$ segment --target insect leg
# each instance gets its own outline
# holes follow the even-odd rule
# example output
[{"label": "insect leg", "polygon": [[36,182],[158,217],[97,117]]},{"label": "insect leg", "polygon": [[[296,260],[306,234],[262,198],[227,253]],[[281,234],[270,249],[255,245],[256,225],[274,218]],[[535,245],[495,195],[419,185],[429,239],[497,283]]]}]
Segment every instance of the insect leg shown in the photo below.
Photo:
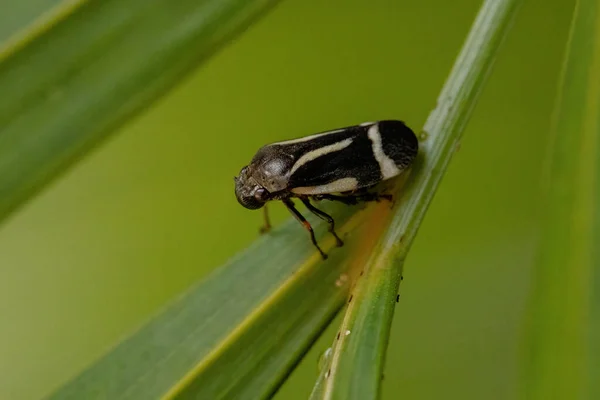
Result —
[{"label": "insect leg", "polygon": [[329,232],[331,232],[336,239],[336,243],[338,247],[343,246],[343,242],[338,236],[335,231],[335,221],[331,216],[324,212],[318,209],[310,203],[309,199],[305,198],[300,198],[301,200],[307,208],[307,209],[320,218],[327,221],[329,224]]},{"label": "insect leg", "polygon": [[315,237],[314,232],[310,224],[295,207],[293,203],[290,199],[282,199],[283,202],[292,214],[304,227],[309,233],[312,242],[319,252],[324,260],[327,259],[327,256],[318,245]]},{"label": "insect leg", "polygon": [[267,205],[266,203],[263,207],[264,209],[263,213],[264,219],[264,224],[260,229],[260,233],[263,234],[269,232],[271,229],[271,225],[267,207]]}]

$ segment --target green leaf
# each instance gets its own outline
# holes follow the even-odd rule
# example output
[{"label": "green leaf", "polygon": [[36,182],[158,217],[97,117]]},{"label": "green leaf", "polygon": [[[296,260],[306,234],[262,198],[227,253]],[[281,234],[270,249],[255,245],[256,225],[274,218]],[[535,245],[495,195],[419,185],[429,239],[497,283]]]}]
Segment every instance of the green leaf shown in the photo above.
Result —
[{"label": "green leaf", "polygon": [[527,354],[527,369],[524,384],[527,399],[600,399],[600,168],[600,3],[596,0],[579,0],[575,8],[555,113],[551,158],[546,181],[545,217],[529,315],[530,321]]},{"label": "green leaf", "polygon": [[0,168],[0,221],[21,204],[110,133],[120,124],[145,107],[171,87],[275,2],[275,0],[121,0],[87,1],[55,1],[55,6],[41,9],[32,23],[19,29],[0,46]]},{"label": "green leaf", "polygon": [[364,274],[357,282],[338,334],[314,389],[311,398],[316,399],[375,399],[379,397],[380,385],[393,314],[405,259],[423,218],[455,150],[482,88],[491,69],[503,39],[509,30],[520,1],[516,0],[487,0],[483,5],[450,75],[438,99],[437,105],[428,118],[422,135],[421,154],[403,194],[402,200],[397,202],[389,218],[391,222],[377,235],[380,239],[364,268]]},{"label": "green leaf", "polygon": [[355,248],[364,248],[365,242],[356,234],[348,235],[362,225],[369,211],[360,211],[352,215],[356,208],[342,207],[335,213],[338,233],[344,236],[347,245],[335,249],[335,242],[320,223],[314,223],[322,248],[330,254],[327,261],[322,260],[300,225],[294,220],[258,239],[254,244],[175,301],[152,320],[72,381],[52,395],[50,399],[141,399],[164,398],[251,399],[267,398],[274,393],[346,300],[356,267],[365,261],[359,257],[348,257],[348,252]]}]

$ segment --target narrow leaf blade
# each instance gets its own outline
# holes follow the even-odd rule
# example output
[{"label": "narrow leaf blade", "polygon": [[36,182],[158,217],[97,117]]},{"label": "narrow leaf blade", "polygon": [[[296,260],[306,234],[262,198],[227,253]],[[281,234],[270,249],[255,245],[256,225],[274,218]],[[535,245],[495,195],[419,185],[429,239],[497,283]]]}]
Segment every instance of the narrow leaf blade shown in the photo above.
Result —
[{"label": "narrow leaf blade", "polygon": [[216,51],[221,45],[250,24],[256,17],[274,4],[275,0],[160,0],[149,2],[145,0],[109,0],[97,1],[62,2],[49,12],[50,16],[17,33],[17,37],[0,44],[0,153],[0,221],[58,174],[81,157],[125,120],[141,110],[185,76],[190,70]]},{"label": "narrow leaf blade", "polygon": [[530,321],[526,356],[527,368],[523,383],[527,399],[571,398],[576,399],[594,399],[600,397],[600,268],[600,178],[600,5],[597,0],[581,0],[576,3],[555,113],[551,158],[546,183],[545,214],[538,260],[534,276],[532,299],[529,312]]},{"label": "narrow leaf blade", "polygon": [[[389,217],[391,223],[383,226],[379,234],[380,239],[365,267],[363,276],[358,281],[352,292],[352,301],[346,311],[340,330],[340,338],[336,340],[333,346],[327,373],[321,374],[312,393],[312,399],[378,399],[390,330],[405,258],[463,132],[479,94],[494,63],[495,57],[515,15],[521,0],[489,0],[484,2],[452,71],[438,99],[438,104],[427,120],[422,137],[421,154],[416,163],[404,193]],[[380,213],[388,212],[382,209]]]},{"label": "narrow leaf blade", "polygon": [[104,399],[193,398],[227,399],[234,398],[266,398],[273,394],[344,303],[352,280],[351,262],[345,261],[350,248],[357,246],[355,235],[346,235],[361,226],[368,211],[361,211],[351,216],[353,209],[342,206],[340,212],[332,212],[339,224],[338,232],[345,236],[346,246],[335,248],[335,242],[320,223],[314,223],[322,248],[329,253],[329,260],[323,261],[297,222],[289,221],[282,227],[263,237],[201,283],[192,288],[145,325],[76,378],[53,394],[50,399]]}]

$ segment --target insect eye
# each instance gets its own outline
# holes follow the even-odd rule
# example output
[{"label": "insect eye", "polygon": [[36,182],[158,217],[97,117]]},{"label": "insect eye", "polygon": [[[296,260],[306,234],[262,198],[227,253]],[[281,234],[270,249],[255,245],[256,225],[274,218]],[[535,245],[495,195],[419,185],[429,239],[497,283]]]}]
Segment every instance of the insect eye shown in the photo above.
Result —
[{"label": "insect eye", "polygon": [[265,201],[267,197],[267,190],[261,187],[256,189],[254,195],[255,198],[260,201]]}]

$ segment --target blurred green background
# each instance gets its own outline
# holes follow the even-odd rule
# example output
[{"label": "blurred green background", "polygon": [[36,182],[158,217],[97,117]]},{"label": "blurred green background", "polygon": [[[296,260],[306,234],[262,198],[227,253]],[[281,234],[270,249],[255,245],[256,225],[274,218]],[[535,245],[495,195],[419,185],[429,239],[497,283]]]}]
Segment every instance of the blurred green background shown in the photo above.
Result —
[{"label": "blurred green background", "polygon": [[[177,88],[129,124],[0,226],[0,399],[37,399],[57,388],[159,310],[162,305],[255,239],[262,215],[239,207],[233,194],[233,178],[261,144],[371,120],[399,117],[418,130],[429,114],[481,1],[285,0],[268,15],[195,72]],[[537,235],[540,180],[558,75],[574,1],[535,0],[526,2],[503,49],[448,172],[424,222],[408,260],[392,334],[384,382],[384,399],[516,399],[526,303]],[[278,393],[278,399],[306,399],[317,375],[317,360],[334,335],[331,328]],[[17,20],[31,18],[26,7],[2,9]],[[283,207],[274,207],[277,221],[288,217]],[[13,29],[4,25],[0,32],[5,38]]]}]

